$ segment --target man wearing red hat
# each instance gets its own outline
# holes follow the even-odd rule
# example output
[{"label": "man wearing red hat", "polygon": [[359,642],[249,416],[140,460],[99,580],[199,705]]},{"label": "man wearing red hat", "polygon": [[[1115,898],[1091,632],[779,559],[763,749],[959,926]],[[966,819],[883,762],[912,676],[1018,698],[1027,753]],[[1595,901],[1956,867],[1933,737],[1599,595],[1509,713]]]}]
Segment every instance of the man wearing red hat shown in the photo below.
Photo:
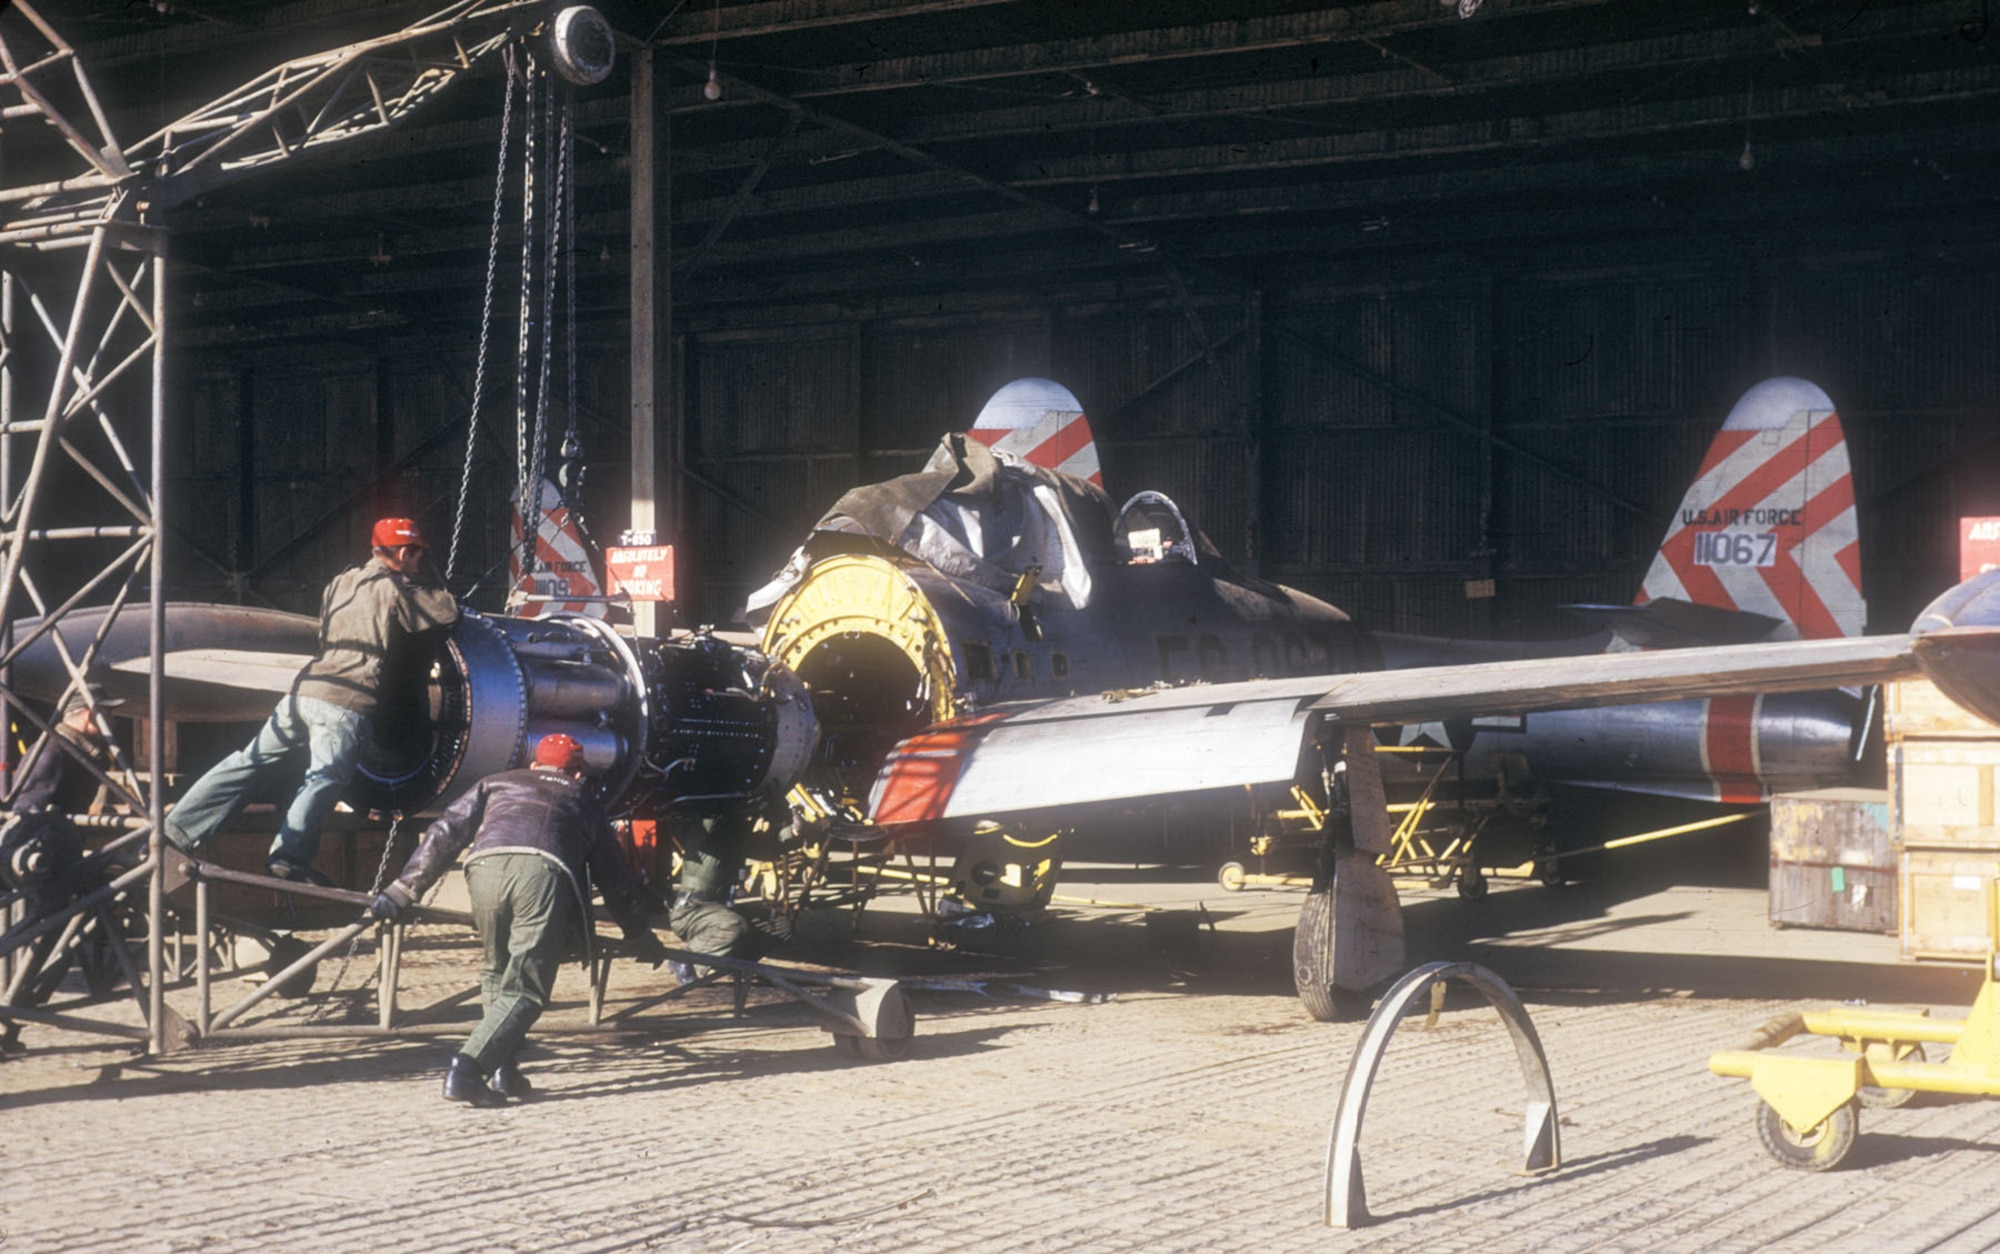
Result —
[{"label": "man wearing red hat", "polygon": [[206,772],[174,807],[165,824],[167,839],[186,851],[199,851],[298,750],[309,752],[310,764],[270,847],[267,868],[277,878],[325,884],[327,880],[314,869],[322,824],[352,777],[377,704],[385,657],[409,637],[450,627],[458,619],[458,604],[425,562],[427,546],[412,519],[384,517],[373,526],[371,560],[335,576],[323,594],[318,654],[300,673],[254,740]]},{"label": "man wearing red hat", "polygon": [[560,958],[580,926],[587,967],[594,930],[589,902],[594,884],[639,958],[657,967],[666,954],[647,922],[648,897],[585,781],[587,766],[580,743],[560,732],[540,738],[532,767],[486,776],[429,826],[397,880],[373,899],[368,913],[390,921],[424,895],[469,845],[463,869],[474,920],[485,953],[481,977],[483,1018],[463,1047],[449,1061],[442,1089],[447,1100],[493,1107],[532,1090],[515,1057],[548,1002]]}]

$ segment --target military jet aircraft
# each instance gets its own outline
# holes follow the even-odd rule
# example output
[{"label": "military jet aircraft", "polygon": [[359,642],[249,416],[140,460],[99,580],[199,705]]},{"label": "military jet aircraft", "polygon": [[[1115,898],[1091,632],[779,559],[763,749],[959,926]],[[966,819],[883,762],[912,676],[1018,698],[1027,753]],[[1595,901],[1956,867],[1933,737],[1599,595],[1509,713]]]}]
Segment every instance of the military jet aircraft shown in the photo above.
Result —
[{"label": "military jet aircraft", "polygon": [[[1044,380],[1004,388],[969,432],[946,437],[924,470],[843,496],[751,609],[765,625],[761,650],[703,636],[640,640],[584,615],[523,619],[470,614],[409,684],[410,706],[387,715],[349,802],[412,814],[445,802],[483,775],[519,764],[526,746],[553,729],[577,736],[615,803],[638,807],[784,791],[854,832],[884,841],[953,843],[984,834],[1029,847],[1117,806],[1176,796],[1296,790],[1315,813],[1324,873],[1300,916],[1300,992],[1315,1013],[1332,1013],[1336,991],[1362,989],[1401,968],[1401,923],[1393,887],[1374,861],[1388,850],[1373,728],[1593,710],[1671,699],[1749,698],[1870,683],[1925,671],[1970,708],[2000,712],[1994,669],[2000,602],[1992,578],[1953,590],[1906,636],[1785,639],[1858,622],[1859,596],[1832,604],[1810,573],[1835,568],[1856,585],[1843,455],[1830,405],[1808,384],[1753,391],[1704,469],[1711,495],[1690,501],[1662,559],[1684,590],[1713,578],[1749,603],[1700,611],[1662,575],[1636,610],[1607,615],[1625,640],[1653,644],[1677,633],[1703,642],[1686,647],[1385,670],[1383,643],[1325,601],[1232,572],[1167,497],[1144,492],[1116,511],[1094,481],[1094,453],[1075,399]],[[172,607],[163,659],[170,707],[211,717],[260,718],[311,648],[312,620],[230,607]],[[32,693],[40,666],[53,693],[65,680],[54,637],[94,645],[108,685],[143,683],[146,649],[139,624],[73,612],[58,625],[17,624],[16,684]],[[1751,739],[1753,776],[1771,783],[1774,737],[1752,717],[1732,725]],[[1708,745],[1718,723],[1712,703],[1690,722],[1689,738]],[[1807,487],[1798,505],[1779,494],[1795,479]],[[1828,612],[1801,615],[1805,587]]]},{"label": "military jet aircraft", "polygon": [[[1554,656],[1499,658],[1491,646],[1463,665],[1436,642],[1374,636],[1328,603],[1233,571],[1165,496],[1143,492],[1116,510],[1097,486],[1080,404],[1049,380],[1021,380],[1001,390],[969,432],[946,437],[923,470],[840,498],[749,611],[764,623],[763,649],[811,690],[823,740],[802,782],[838,807],[865,792],[867,821],[907,839],[964,839],[982,829],[1030,852],[998,855],[984,877],[1023,890],[1052,865],[1044,835],[1136,800],[1304,787],[1317,824],[1344,810],[1353,845],[1371,858],[1387,852],[1371,726],[1398,738],[1459,723],[1488,766],[1523,758],[1541,778],[1739,802],[1848,777],[1868,721],[1864,700],[1845,687],[1916,673],[1923,652],[1906,636],[1863,638],[1853,494],[1837,415],[1823,392],[1804,380],[1773,379],[1750,390],[1724,423],[1633,608],[1596,608],[1616,651],[1584,656],[1602,640],[1557,645]],[[1330,952],[1301,965],[1301,985],[1361,988],[1401,963],[1395,895],[1373,866],[1343,861],[1339,926],[1323,880],[1299,933],[1330,951],[1336,931],[1367,937],[1337,972]]]},{"label": "military jet aircraft", "polygon": [[[765,626],[764,648],[812,688],[826,738],[808,786],[851,802],[872,783],[888,742],[1001,703],[1194,682],[1216,683],[1601,651],[1857,635],[1864,619],[1853,496],[1840,422],[1824,392],[1802,379],[1771,379],[1749,390],[1722,426],[1633,607],[1580,607],[1610,630],[1577,640],[1523,646],[1369,633],[1328,603],[1233,571],[1168,497],[1141,491],[1114,513],[1099,487],[1096,452],[1080,404],[1056,382],[1026,378],[1001,389],[965,435],[947,437],[923,472],[848,492],[827,514],[775,581],[751,598],[749,614]],[[1869,713],[1858,693],[1824,692],[1729,697],[1416,724],[1384,731],[1392,745],[1455,750],[1459,778],[1604,787],[1736,803],[1760,801],[1772,790],[1842,783],[1852,772]],[[901,791],[888,787],[878,820],[903,815]],[[1010,803],[998,795],[964,804],[1000,812]],[[1182,776],[1182,793],[1216,786],[1200,776]],[[1003,791],[1033,790],[1031,781],[1000,781]],[[1120,773],[1148,769],[1141,752]]]}]

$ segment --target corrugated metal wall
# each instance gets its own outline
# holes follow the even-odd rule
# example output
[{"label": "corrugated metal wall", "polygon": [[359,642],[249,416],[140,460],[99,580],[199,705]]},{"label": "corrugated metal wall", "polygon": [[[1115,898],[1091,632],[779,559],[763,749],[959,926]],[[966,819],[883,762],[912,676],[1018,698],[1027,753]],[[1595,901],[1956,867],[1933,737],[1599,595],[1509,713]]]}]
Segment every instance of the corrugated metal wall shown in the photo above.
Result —
[{"label": "corrugated metal wall", "polygon": [[[1711,436],[1738,394],[1777,372],[1812,376],[1837,400],[1851,434],[1876,628],[1895,629],[1953,575],[1957,515],[2000,512],[1999,297],[1992,273],[1851,262],[1795,271],[1459,277],[1360,290],[1305,285],[1241,298],[1033,305],[954,316],[851,318],[803,326],[687,332],[682,341],[689,478],[683,492],[685,620],[727,621],[844,488],[918,467],[942,433],[967,427],[990,391],[1021,374],[1054,376],[1079,394],[1092,418],[1114,503],[1145,487],[1168,492],[1231,559],[1330,599],[1385,629],[1535,637],[1581,629],[1555,607],[1567,601],[1627,602]],[[190,366],[177,389],[176,523],[206,556],[176,556],[177,595],[220,595],[231,561],[257,569],[251,597],[308,609],[325,577],[358,555],[368,519],[392,506],[448,532],[462,449],[471,360],[347,355]],[[626,521],[624,346],[609,331],[579,369],[579,418],[591,471],[586,496],[600,540]],[[510,369],[488,381],[488,418],[462,571],[503,557],[513,440]]]}]

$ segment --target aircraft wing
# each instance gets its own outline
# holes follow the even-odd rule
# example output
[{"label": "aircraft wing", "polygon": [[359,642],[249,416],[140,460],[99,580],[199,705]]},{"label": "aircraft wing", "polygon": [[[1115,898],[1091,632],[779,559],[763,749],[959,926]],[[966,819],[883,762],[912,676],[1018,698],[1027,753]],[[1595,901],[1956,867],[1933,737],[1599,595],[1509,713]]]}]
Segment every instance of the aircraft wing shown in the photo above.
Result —
[{"label": "aircraft wing", "polygon": [[1816,689],[1882,682],[1923,673],[1909,635],[1896,635],[1565,657],[1183,687],[1003,706],[932,728],[899,744],[881,770],[871,800],[871,816],[883,824],[963,819],[1063,806],[1160,797],[1226,787],[1287,782],[1295,778],[1316,718],[1377,725],[1736,694]]},{"label": "aircraft wing", "polygon": [[[181,721],[260,722],[318,647],[317,618],[252,607],[195,603],[171,603],[165,607],[163,699],[171,718]],[[45,701],[55,701],[71,682],[64,656],[79,663],[94,649],[92,679],[103,684],[107,695],[127,700],[129,713],[142,715],[149,682],[150,625],[146,605],[128,605],[113,618],[105,608],[76,609],[55,624],[29,618],[11,624],[13,639],[20,642],[10,658],[11,683],[26,695]]]},{"label": "aircraft wing", "polygon": [[1059,805],[1075,805],[1284,781],[1296,774],[1313,701],[1326,690],[1327,676],[1311,678],[1155,689],[1012,705],[935,726],[897,745],[884,765],[871,796],[871,817],[886,824],[979,816]]},{"label": "aircraft wing", "polygon": [[[163,656],[164,700],[173,717],[181,721],[254,721],[266,717],[278,696],[284,694],[313,655],[218,648],[173,650]],[[108,694],[143,703],[149,676],[149,658],[137,656],[112,663],[102,680]]]},{"label": "aircraft wing", "polygon": [[1343,721],[1383,725],[1704,697],[1819,689],[1886,682],[1922,674],[1907,634],[1589,655],[1427,668],[1420,671],[1362,673],[1332,677],[1313,708]]}]

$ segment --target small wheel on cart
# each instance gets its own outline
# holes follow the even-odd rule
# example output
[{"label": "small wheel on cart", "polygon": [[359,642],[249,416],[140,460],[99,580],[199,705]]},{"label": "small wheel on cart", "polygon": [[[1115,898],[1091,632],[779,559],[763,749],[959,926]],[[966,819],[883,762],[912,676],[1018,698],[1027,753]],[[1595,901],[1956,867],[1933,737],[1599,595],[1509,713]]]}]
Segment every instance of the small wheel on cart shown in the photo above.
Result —
[{"label": "small wheel on cart", "polygon": [[[1892,1109],[1904,1106],[1915,1096],[1916,1090],[1864,1086],[1859,1089],[1857,1096],[1862,1106],[1874,1109]],[[1894,1053],[1894,1061],[1922,1063],[1928,1061],[1921,1043],[1912,1043]]]},{"label": "small wheel on cart", "polygon": [[1542,886],[1552,888],[1561,887],[1571,882],[1563,869],[1561,860],[1555,857],[1547,857],[1536,860],[1536,878]]},{"label": "small wheel on cart", "polygon": [[1844,1103],[1816,1127],[1800,1130],[1786,1122],[1767,1102],[1759,1101],[1756,1119],[1758,1137],[1766,1152],[1783,1167],[1805,1171],[1825,1171],[1837,1166],[1852,1149],[1858,1134],[1857,1102]]},{"label": "small wheel on cart", "polygon": [[1222,864],[1217,875],[1220,887],[1226,891],[1235,892],[1243,890],[1246,882],[1246,869],[1241,862],[1232,861]]},{"label": "small wheel on cart", "polygon": [[1457,893],[1463,899],[1469,901],[1479,901],[1487,896],[1489,886],[1487,878],[1482,869],[1475,864],[1467,863],[1461,871],[1457,883]]}]

